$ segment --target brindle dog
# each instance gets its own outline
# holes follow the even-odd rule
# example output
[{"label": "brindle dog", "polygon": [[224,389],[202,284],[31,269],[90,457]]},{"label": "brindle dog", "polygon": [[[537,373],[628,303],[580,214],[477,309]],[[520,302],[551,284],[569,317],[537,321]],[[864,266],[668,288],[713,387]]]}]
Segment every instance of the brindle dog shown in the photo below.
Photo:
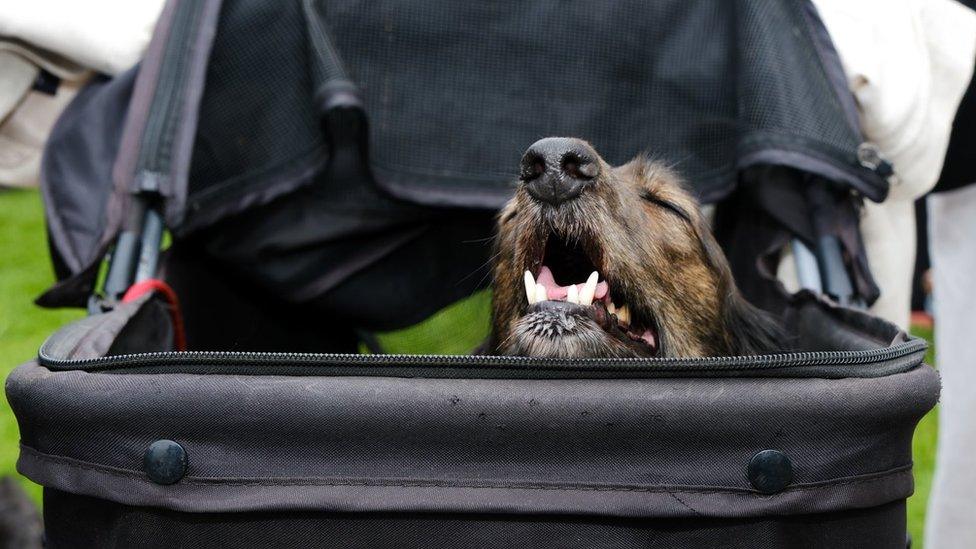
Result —
[{"label": "brindle dog", "polygon": [[547,138],[534,143],[521,158],[520,183],[514,197],[499,214],[494,281],[492,333],[487,349],[495,354],[546,357],[681,357],[761,354],[781,350],[781,335],[772,318],[745,301],[734,284],[727,261],[710,232],[695,200],[684,190],[678,177],[668,168],[641,156],[620,167],[610,167],[586,141],[566,138]]}]

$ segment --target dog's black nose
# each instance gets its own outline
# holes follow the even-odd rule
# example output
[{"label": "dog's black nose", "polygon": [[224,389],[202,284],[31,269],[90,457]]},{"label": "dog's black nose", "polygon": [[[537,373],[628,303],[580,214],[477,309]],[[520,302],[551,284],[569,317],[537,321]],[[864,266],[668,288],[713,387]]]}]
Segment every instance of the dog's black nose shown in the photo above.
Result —
[{"label": "dog's black nose", "polygon": [[556,206],[579,196],[587,185],[599,175],[600,169],[599,157],[594,149],[586,142],[578,139],[553,137],[539,140],[530,147],[523,156],[521,161],[520,178],[530,196],[537,200]]}]

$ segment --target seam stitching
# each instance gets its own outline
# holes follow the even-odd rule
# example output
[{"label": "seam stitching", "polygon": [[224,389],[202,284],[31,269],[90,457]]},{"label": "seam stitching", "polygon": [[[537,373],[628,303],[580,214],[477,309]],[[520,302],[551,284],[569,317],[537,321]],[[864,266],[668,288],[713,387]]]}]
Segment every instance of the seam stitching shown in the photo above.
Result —
[{"label": "seam stitching", "polygon": [[[286,479],[226,480],[219,478],[200,478],[186,477],[177,484],[199,486],[305,486],[372,487],[437,488],[503,489],[551,491],[615,492],[628,493],[667,493],[686,506],[675,494],[722,494],[759,495],[765,498],[795,492],[805,492],[840,486],[867,484],[883,481],[911,470],[912,464],[877,473],[870,473],[844,481],[826,481],[813,484],[790,487],[776,494],[765,496],[754,490],[735,487],[706,489],[680,488],[661,486],[647,486],[546,485],[526,483],[494,484],[433,481],[365,481],[320,479],[299,481]],[[21,445],[22,452],[31,458],[75,469],[87,470],[124,478],[148,480],[144,473],[105,465],[83,463],[71,458],[46,454],[27,446]]]}]

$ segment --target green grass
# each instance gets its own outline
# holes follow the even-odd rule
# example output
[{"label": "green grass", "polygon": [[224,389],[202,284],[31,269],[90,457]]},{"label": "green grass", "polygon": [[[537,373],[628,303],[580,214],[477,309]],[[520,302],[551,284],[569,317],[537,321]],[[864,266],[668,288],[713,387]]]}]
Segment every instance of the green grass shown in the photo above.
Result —
[{"label": "green grass", "polygon": [[[915,494],[908,499],[908,523],[913,542],[912,548],[921,548],[923,544],[923,532],[926,508],[931,487],[935,464],[938,417],[938,405],[920,421],[913,440],[913,452],[915,483]],[[931,329],[914,328],[912,333],[929,341],[930,346],[925,359],[926,364],[935,364],[935,350],[932,344],[933,336]]]},{"label": "green grass", "polygon": [[[54,276],[48,256],[41,203],[38,193],[31,191],[0,191],[0,372],[4,378],[17,365],[33,358],[44,339],[60,326],[83,315],[79,310],[45,310],[34,305],[32,300],[53,282]],[[18,453],[18,427],[4,395],[0,407],[0,475],[16,474],[15,465]],[[19,476],[35,500],[40,501],[40,488]]]},{"label": "green grass", "polygon": [[[46,337],[68,321],[81,317],[83,312],[75,310],[44,310],[33,305],[33,299],[54,281],[47,253],[41,204],[37,193],[30,191],[0,191],[0,372],[4,377],[17,365],[34,357],[37,349]],[[378,336],[384,348],[391,352],[422,352],[438,354],[466,353],[484,337],[488,329],[489,298],[487,292],[481,292],[462,302],[452,306],[417,326],[394,333]],[[937,412],[933,411],[924,418],[917,429],[913,447],[915,460],[916,494],[908,500],[909,529],[915,541],[914,547],[921,547],[925,508],[931,483],[936,444]],[[4,396],[0,408],[0,475],[15,474],[18,436],[17,425]],[[39,488],[21,477],[29,492],[39,501]],[[931,332],[917,334],[931,340]],[[438,337],[443,333],[452,333],[452,338]],[[929,356],[926,361],[933,364],[933,357]]]},{"label": "green grass", "polygon": [[[469,354],[487,337],[490,327],[490,292],[484,290],[447,307],[423,322],[403,330],[376,335],[384,351],[390,353],[419,354]],[[450,337],[442,336],[450,333]]]}]

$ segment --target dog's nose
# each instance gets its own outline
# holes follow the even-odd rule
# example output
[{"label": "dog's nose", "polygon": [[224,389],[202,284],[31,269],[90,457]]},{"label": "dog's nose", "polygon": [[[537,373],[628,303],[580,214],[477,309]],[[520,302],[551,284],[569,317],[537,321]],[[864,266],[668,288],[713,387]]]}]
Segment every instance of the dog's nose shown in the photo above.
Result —
[{"label": "dog's nose", "polygon": [[530,196],[537,200],[556,206],[579,196],[587,186],[599,175],[600,169],[599,157],[594,149],[587,143],[579,139],[554,137],[540,140],[529,147],[521,161],[520,178]]}]

